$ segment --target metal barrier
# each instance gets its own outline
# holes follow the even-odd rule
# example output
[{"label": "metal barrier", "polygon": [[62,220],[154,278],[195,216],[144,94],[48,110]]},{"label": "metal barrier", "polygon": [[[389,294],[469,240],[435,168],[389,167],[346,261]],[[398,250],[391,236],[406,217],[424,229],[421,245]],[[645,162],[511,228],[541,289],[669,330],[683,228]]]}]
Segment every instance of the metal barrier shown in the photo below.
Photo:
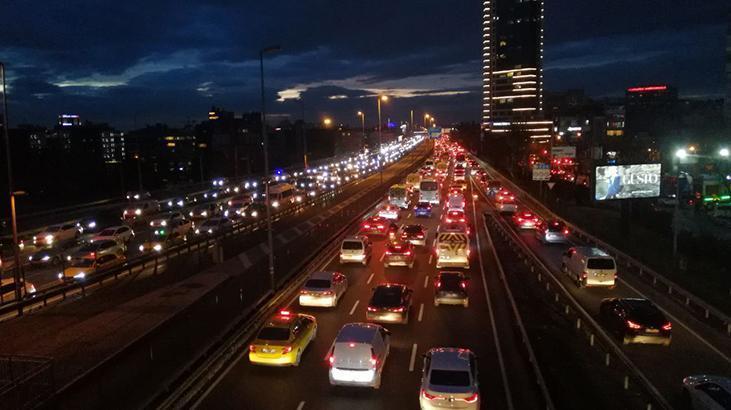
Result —
[{"label": "metal barrier", "polygon": [[0,407],[8,409],[15,409],[34,408],[38,406],[51,396],[55,390],[53,374],[53,363],[52,359],[40,357],[18,356],[8,356],[2,355],[0,359]]},{"label": "metal barrier", "polygon": [[[623,272],[633,274],[656,289],[664,293],[697,317],[700,318],[713,327],[724,332],[727,336],[731,336],[731,318],[717,308],[709,304],[694,294],[645,265],[636,259],[588,233],[577,226],[565,221],[575,236],[588,243],[601,248],[614,257],[618,264],[625,268]],[[499,176],[502,182],[507,185],[525,202],[530,202],[532,206],[540,208],[541,213],[557,219],[566,220],[553,212],[512,181],[480,159],[475,157],[478,162],[493,174]]]}]

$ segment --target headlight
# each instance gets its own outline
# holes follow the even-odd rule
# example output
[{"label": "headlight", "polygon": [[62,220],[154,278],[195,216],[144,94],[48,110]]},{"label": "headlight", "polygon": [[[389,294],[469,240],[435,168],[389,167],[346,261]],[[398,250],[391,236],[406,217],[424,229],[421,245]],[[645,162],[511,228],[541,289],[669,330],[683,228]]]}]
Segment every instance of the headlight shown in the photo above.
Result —
[{"label": "headlight", "polygon": [[194,212],[190,211],[192,212],[189,212],[189,216],[192,217],[194,216]]},{"label": "headlight", "polygon": [[31,261],[33,260],[33,256],[32,255],[28,257],[28,260]]},{"label": "headlight", "polygon": [[163,249],[162,248],[161,244],[155,244],[153,247],[154,250],[158,252],[159,252]]},{"label": "headlight", "polygon": [[154,226],[154,221],[151,221],[149,225],[152,226]]},{"label": "headlight", "polygon": [[168,201],[167,205],[169,206],[167,207],[172,207],[173,203],[172,201]]},{"label": "headlight", "polygon": [[96,227],[96,223],[95,221],[91,221],[87,226],[88,228],[92,229]]},{"label": "headlight", "polygon": [[72,257],[69,255],[66,257],[67,261],[71,261]]},{"label": "headlight", "polygon": [[60,271],[57,275],[58,280],[59,279],[63,279],[64,276],[62,272],[61,274]]},{"label": "headlight", "polygon": [[76,279],[84,279],[86,275],[85,272],[81,272],[79,273],[73,277]]},{"label": "headlight", "polygon": [[272,204],[272,206],[276,208],[279,207],[279,202],[277,201],[273,201]]},{"label": "headlight", "polygon": [[142,214],[142,210],[138,208],[138,209],[135,210],[135,215],[139,216],[140,215]]},{"label": "headlight", "polygon": [[49,260],[50,260],[50,256],[48,255],[44,255],[46,256],[43,256],[41,260],[45,262]]},{"label": "headlight", "polygon": [[252,217],[256,217],[258,216],[258,212],[256,211],[252,211],[251,214]]},{"label": "headlight", "polygon": [[139,247],[139,251],[142,252],[144,252],[144,245],[140,245]]},{"label": "headlight", "polygon": [[44,238],[47,243],[50,244],[53,242],[54,238],[54,236],[52,235],[46,235],[45,238]]},{"label": "headlight", "polygon": [[206,217],[207,217],[208,214],[207,211],[203,211],[201,214],[201,216]]},{"label": "headlight", "polygon": [[163,220],[161,223],[161,226],[167,226],[167,221]]},{"label": "headlight", "polygon": [[195,234],[200,234],[200,229],[196,229],[195,232]]},{"label": "headlight", "polygon": [[213,233],[213,230],[212,229],[208,229],[208,233],[211,234]]}]

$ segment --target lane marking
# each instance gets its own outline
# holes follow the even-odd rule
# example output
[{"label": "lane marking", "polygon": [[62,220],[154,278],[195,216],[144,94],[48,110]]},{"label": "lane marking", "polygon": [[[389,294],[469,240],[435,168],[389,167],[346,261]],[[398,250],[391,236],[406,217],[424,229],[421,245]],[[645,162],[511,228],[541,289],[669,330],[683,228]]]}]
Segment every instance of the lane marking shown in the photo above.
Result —
[{"label": "lane marking", "polygon": [[417,344],[413,344],[411,354],[409,366],[409,372],[413,372],[415,363],[417,348]]},{"label": "lane marking", "polygon": [[[497,332],[491,299],[488,290],[482,255],[479,234],[479,229],[477,229],[475,236],[477,243],[477,251],[483,287],[485,293],[490,321],[493,332],[493,337],[496,348],[496,352],[502,380],[504,385],[504,390],[508,409],[513,410],[514,408],[503,356],[499,338]],[[473,196],[472,201],[473,220],[477,223],[477,219],[475,205],[476,200]]]},{"label": "lane marking", "polygon": [[306,401],[300,401],[297,407],[297,410],[302,410],[304,408],[305,402]]},{"label": "lane marking", "polygon": [[418,321],[421,322],[422,320],[424,308],[424,304],[422,303],[421,302],[418,316]]},{"label": "lane marking", "polygon": [[427,276],[429,275],[425,276],[424,281],[424,288],[427,288],[428,286],[429,276]]},{"label": "lane marking", "polygon": [[351,309],[349,313],[349,315],[353,315],[356,309],[359,304],[359,300],[356,300],[356,301]]},{"label": "lane marking", "polygon": [[[433,248],[435,248],[437,239],[436,238],[433,240],[432,247]],[[437,230],[438,232],[439,227]]]},{"label": "lane marking", "polygon": [[379,262],[383,262],[385,255],[385,251],[381,256],[379,260]]},{"label": "lane marking", "polygon": [[408,213],[407,218],[408,219],[412,217],[412,213]]},{"label": "lane marking", "polygon": [[433,254],[430,254],[428,262],[429,265],[431,265],[433,260]]},{"label": "lane marking", "polygon": [[370,284],[374,276],[374,273],[371,273],[367,280],[366,284]]}]

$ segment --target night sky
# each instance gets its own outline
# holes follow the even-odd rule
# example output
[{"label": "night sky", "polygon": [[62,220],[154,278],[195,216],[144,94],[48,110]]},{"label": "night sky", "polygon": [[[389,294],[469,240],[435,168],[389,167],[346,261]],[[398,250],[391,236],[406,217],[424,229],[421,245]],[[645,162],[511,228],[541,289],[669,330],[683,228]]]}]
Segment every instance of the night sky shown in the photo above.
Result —
[{"label": "night sky", "polygon": [[[148,1],[7,1],[3,6],[0,30],[0,59],[8,65],[10,123],[52,124],[59,113],[77,113],[94,122],[107,122],[123,130],[161,121],[180,126],[187,120],[202,120],[212,104],[238,112],[259,110],[258,50],[265,45],[282,44],[282,51],[266,59],[268,111],[301,117],[301,106],[296,96],[303,94],[308,122],[330,116],[338,122],[357,124],[356,110],[364,110],[370,124],[375,116],[375,99],[366,97],[382,91],[396,98],[384,106],[384,115],[405,120],[410,108],[435,114],[441,122],[480,119],[481,0],[404,0]],[[582,87],[592,96],[621,95],[628,85],[670,82],[685,96],[721,97],[723,93],[725,36],[731,4],[730,0],[546,0],[545,80],[548,91]]]}]

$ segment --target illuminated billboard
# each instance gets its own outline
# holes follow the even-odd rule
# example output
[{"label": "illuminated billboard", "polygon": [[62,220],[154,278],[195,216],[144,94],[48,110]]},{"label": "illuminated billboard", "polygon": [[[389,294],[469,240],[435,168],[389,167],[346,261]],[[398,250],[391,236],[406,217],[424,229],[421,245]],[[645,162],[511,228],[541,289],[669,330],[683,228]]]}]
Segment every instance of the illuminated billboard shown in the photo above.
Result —
[{"label": "illuminated billboard", "polygon": [[658,197],[660,193],[661,169],[661,164],[638,164],[634,165],[601,166],[597,167],[595,173],[595,200],[625,199],[638,198],[647,198]]}]

